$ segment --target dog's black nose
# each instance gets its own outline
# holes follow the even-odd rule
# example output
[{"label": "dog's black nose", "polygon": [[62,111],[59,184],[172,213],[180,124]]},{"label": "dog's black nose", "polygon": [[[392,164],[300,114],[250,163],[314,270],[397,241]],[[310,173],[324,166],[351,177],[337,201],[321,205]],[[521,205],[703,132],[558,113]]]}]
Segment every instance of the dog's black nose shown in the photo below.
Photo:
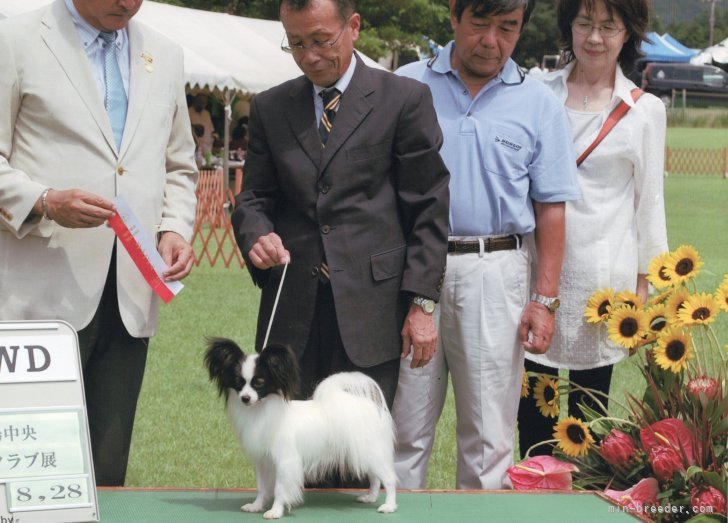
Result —
[{"label": "dog's black nose", "polygon": [[250,396],[246,394],[241,396],[241,401],[246,404],[250,402]]}]

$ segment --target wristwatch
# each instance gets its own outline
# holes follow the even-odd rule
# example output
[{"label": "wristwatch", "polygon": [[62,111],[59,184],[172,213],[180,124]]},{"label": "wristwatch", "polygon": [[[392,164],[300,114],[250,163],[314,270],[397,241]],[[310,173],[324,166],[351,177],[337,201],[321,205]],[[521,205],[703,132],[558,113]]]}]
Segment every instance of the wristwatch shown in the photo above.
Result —
[{"label": "wristwatch", "polygon": [[422,309],[424,313],[429,315],[433,313],[435,309],[436,302],[434,300],[420,296],[413,296],[412,303],[418,306]]},{"label": "wristwatch", "polygon": [[531,296],[531,301],[544,305],[552,313],[556,312],[560,305],[560,301],[558,297],[550,297],[544,296],[534,292]]}]

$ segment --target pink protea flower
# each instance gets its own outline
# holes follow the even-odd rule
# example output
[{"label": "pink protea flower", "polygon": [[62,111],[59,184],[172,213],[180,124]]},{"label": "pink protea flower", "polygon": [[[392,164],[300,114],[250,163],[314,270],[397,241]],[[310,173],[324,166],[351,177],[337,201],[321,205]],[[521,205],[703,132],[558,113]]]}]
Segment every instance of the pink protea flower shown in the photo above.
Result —
[{"label": "pink protea flower", "polygon": [[690,431],[681,420],[673,418],[667,418],[656,422],[645,428],[640,430],[640,437],[643,449],[649,455],[652,448],[657,446],[673,448],[677,453],[681,457],[684,452],[687,461],[687,465],[693,465],[695,461],[692,444],[692,437]]},{"label": "pink protea flower", "polygon": [[599,448],[600,454],[605,461],[611,465],[620,465],[630,462],[636,451],[636,447],[634,442],[630,436],[623,432],[617,429],[612,429],[612,431],[603,439]]},{"label": "pink protea flower", "polygon": [[659,492],[659,486],[656,478],[644,478],[632,487],[624,491],[619,491],[608,489],[604,489],[604,494],[621,505],[633,510],[643,511],[645,506],[652,506],[658,504],[657,496]]},{"label": "pink protea flower", "polygon": [[[699,509],[696,513],[715,514],[726,514],[726,500],[723,494],[717,489],[709,485],[699,485],[701,486],[694,487],[691,492],[691,506]],[[711,507],[710,511],[706,510],[700,511],[700,509],[708,509],[706,508]]]},{"label": "pink protea flower", "polygon": [[709,399],[713,399],[716,395],[718,386],[717,381],[713,378],[705,376],[694,378],[689,380],[687,384],[687,389],[689,393],[698,398],[702,392]]},{"label": "pink protea flower", "polygon": [[558,490],[571,490],[572,482],[572,472],[578,472],[578,468],[572,464],[564,462],[550,456],[534,456],[510,467],[507,471],[515,490],[533,490],[537,489]]},{"label": "pink protea flower", "polygon": [[662,481],[670,480],[675,472],[684,471],[683,461],[679,453],[674,448],[666,446],[653,446],[649,452],[648,457],[654,473],[657,478]]}]

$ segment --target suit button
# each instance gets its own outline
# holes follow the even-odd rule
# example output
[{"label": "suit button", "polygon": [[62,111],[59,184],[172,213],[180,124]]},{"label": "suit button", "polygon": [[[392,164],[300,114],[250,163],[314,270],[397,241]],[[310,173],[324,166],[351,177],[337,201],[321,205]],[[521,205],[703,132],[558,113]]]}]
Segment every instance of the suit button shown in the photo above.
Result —
[{"label": "suit button", "polygon": [[323,234],[327,234],[329,233],[331,229],[330,226],[326,225],[325,225],[321,227],[321,231]]},{"label": "suit button", "polygon": [[125,170],[122,166],[118,166],[116,170],[117,174],[119,175],[123,175],[125,171]]},{"label": "suit button", "polygon": [[319,268],[316,266],[314,266],[311,271],[311,276],[315,277],[317,276],[319,272]]},{"label": "suit button", "polygon": [[328,185],[323,185],[320,190],[322,194],[326,194],[329,192],[330,188]]}]

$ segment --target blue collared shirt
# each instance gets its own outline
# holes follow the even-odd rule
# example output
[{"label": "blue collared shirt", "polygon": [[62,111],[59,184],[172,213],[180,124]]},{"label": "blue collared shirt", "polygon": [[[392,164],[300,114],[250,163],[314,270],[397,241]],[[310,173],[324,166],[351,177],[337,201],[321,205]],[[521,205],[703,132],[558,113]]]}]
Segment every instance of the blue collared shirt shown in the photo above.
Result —
[{"label": "blue collared shirt", "polygon": [[531,233],[536,226],[532,200],[547,203],[581,199],[569,124],[563,106],[549,89],[540,82],[523,74],[514,61],[509,60],[500,73],[472,97],[451,63],[450,58],[454,43],[450,42],[440,52],[437,58],[409,64],[399,69],[397,73],[426,83],[430,88],[444,139],[440,153],[451,173],[450,190],[450,235],[455,236],[486,236]]},{"label": "blue collared shirt", "polygon": [[[105,98],[105,69],[104,50],[105,42],[101,39],[99,30],[95,28],[84,19],[77,10],[72,0],[65,0],[66,6],[70,13],[87,57],[94,77],[96,81],[102,100]],[[126,93],[129,94],[130,76],[129,41],[127,29],[117,30],[117,37],[114,43],[117,47],[117,57]]]},{"label": "blue collared shirt", "polygon": [[[352,79],[356,65],[357,59],[355,55],[352,55],[351,61],[347,69],[344,73],[334,85],[329,87],[335,87],[343,94]],[[316,118],[315,125],[318,126],[323,114],[323,101],[319,93],[327,87],[320,86],[313,84],[313,94],[315,113]]]}]

